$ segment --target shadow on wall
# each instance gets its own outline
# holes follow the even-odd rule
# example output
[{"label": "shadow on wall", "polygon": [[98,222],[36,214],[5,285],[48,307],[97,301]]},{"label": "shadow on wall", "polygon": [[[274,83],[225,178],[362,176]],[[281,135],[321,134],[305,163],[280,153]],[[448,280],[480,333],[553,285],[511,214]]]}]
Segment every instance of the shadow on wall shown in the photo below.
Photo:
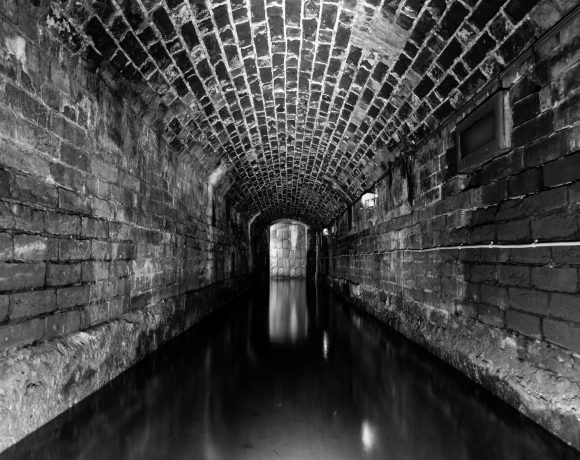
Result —
[{"label": "shadow on wall", "polygon": [[302,278],[306,277],[307,255],[308,246],[307,239],[308,227],[304,224],[294,221],[283,221],[273,224],[270,228],[270,277],[281,277]]}]

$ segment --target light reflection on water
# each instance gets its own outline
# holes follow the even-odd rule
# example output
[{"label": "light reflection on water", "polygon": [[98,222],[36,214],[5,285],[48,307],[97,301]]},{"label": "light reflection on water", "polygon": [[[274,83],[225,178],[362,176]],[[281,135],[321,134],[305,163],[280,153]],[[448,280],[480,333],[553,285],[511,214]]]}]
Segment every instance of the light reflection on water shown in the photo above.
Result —
[{"label": "light reflection on water", "polygon": [[250,298],[245,299],[190,331],[121,376],[109,386],[24,440],[0,460],[31,458],[69,460],[126,459],[198,459],[211,460],[312,459],[352,460],[369,458],[406,460],[493,459],[575,459],[578,455],[550,435],[397,334],[349,308],[327,291],[314,289],[296,280],[279,280]]},{"label": "light reflection on water", "polygon": [[306,283],[306,279],[293,279],[287,280],[271,279],[270,284],[269,307],[269,335],[271,343],[286,344],[292,344],[303,341],[307,338],[308,330],[308,315],[307,306]]}]

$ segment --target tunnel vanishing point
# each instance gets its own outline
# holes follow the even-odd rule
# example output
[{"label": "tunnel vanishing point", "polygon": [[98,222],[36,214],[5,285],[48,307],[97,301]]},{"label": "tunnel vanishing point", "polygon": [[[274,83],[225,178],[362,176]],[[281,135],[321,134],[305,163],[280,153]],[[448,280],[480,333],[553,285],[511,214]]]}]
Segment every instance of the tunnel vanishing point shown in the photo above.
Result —
[{"label": "tunnel vanishing point", "polygon": [[[238,295],[262,277],[304,275],[332,289],[443,360],[580,451],[580,1],[569,0],[3,0],[0,9],[0,452],[98,389],[133,364]],[[284,244],[275,249],[276,270],[271,270],[270,224],[301,221],[307,251],[285,271]]]}]

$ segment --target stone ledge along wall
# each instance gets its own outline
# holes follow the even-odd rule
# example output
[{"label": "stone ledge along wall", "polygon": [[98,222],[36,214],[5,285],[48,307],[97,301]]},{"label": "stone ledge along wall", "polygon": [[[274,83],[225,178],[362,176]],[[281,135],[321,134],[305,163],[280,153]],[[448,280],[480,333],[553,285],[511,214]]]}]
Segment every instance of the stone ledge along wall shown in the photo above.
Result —
[{"label": "stone ledge along wall", "polygon": [[520,245],[537,242],[579,241],[580,237],[580,35],[580,18],[578,14],[503,72],[498,84],[508,89],[513,122],[511,150],[486,163],[471,173],[458,174],[453,162],[455,125],[473,106],[464,108],[421,144],[399,155],[389,164],[386,175],[377,183],[378,200],[375,209],[365,209],[360,202],[355,205],[350,218],[347,213],[335,222],[334,232],[324,238],[319,248],[319,278],[375,316],[434,353],[573,446],[580,449],[580,247],[571,246],[421,250],[431,248],[494,243]]},{"label": "stone ledge along wall", "polygon": [[109,83],[87,69],[87,63],[58,44],[39,20],[37,2],[4,2],[0,21],[0,451],[93,392],[148,353],[181,332],[248,285],[248,239],[246,218],[227,205],[217,189],[212,193],[195,162],[187,162],[187,153],[177,154],[143,120],[138,100],[112,76]]},{"label": "stone ledge along wall", "polygon": [[307,227],[303,224],[292,222],[280,222],[270,226],[270,277],[284,277],[301,278],[306,277],[307,259]]}]

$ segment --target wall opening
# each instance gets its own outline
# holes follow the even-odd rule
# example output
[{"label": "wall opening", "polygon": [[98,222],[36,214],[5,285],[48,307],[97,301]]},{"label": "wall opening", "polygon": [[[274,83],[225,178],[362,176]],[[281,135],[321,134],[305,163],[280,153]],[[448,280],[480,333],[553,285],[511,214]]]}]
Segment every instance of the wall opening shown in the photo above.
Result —
[{"label": "wall opening", "polygon": [[270,276],[277,278],[305,278],[307,270],[308,230],[308,226],[297,221],[287,220],[283,220],[275,223],[270,226]]}]

